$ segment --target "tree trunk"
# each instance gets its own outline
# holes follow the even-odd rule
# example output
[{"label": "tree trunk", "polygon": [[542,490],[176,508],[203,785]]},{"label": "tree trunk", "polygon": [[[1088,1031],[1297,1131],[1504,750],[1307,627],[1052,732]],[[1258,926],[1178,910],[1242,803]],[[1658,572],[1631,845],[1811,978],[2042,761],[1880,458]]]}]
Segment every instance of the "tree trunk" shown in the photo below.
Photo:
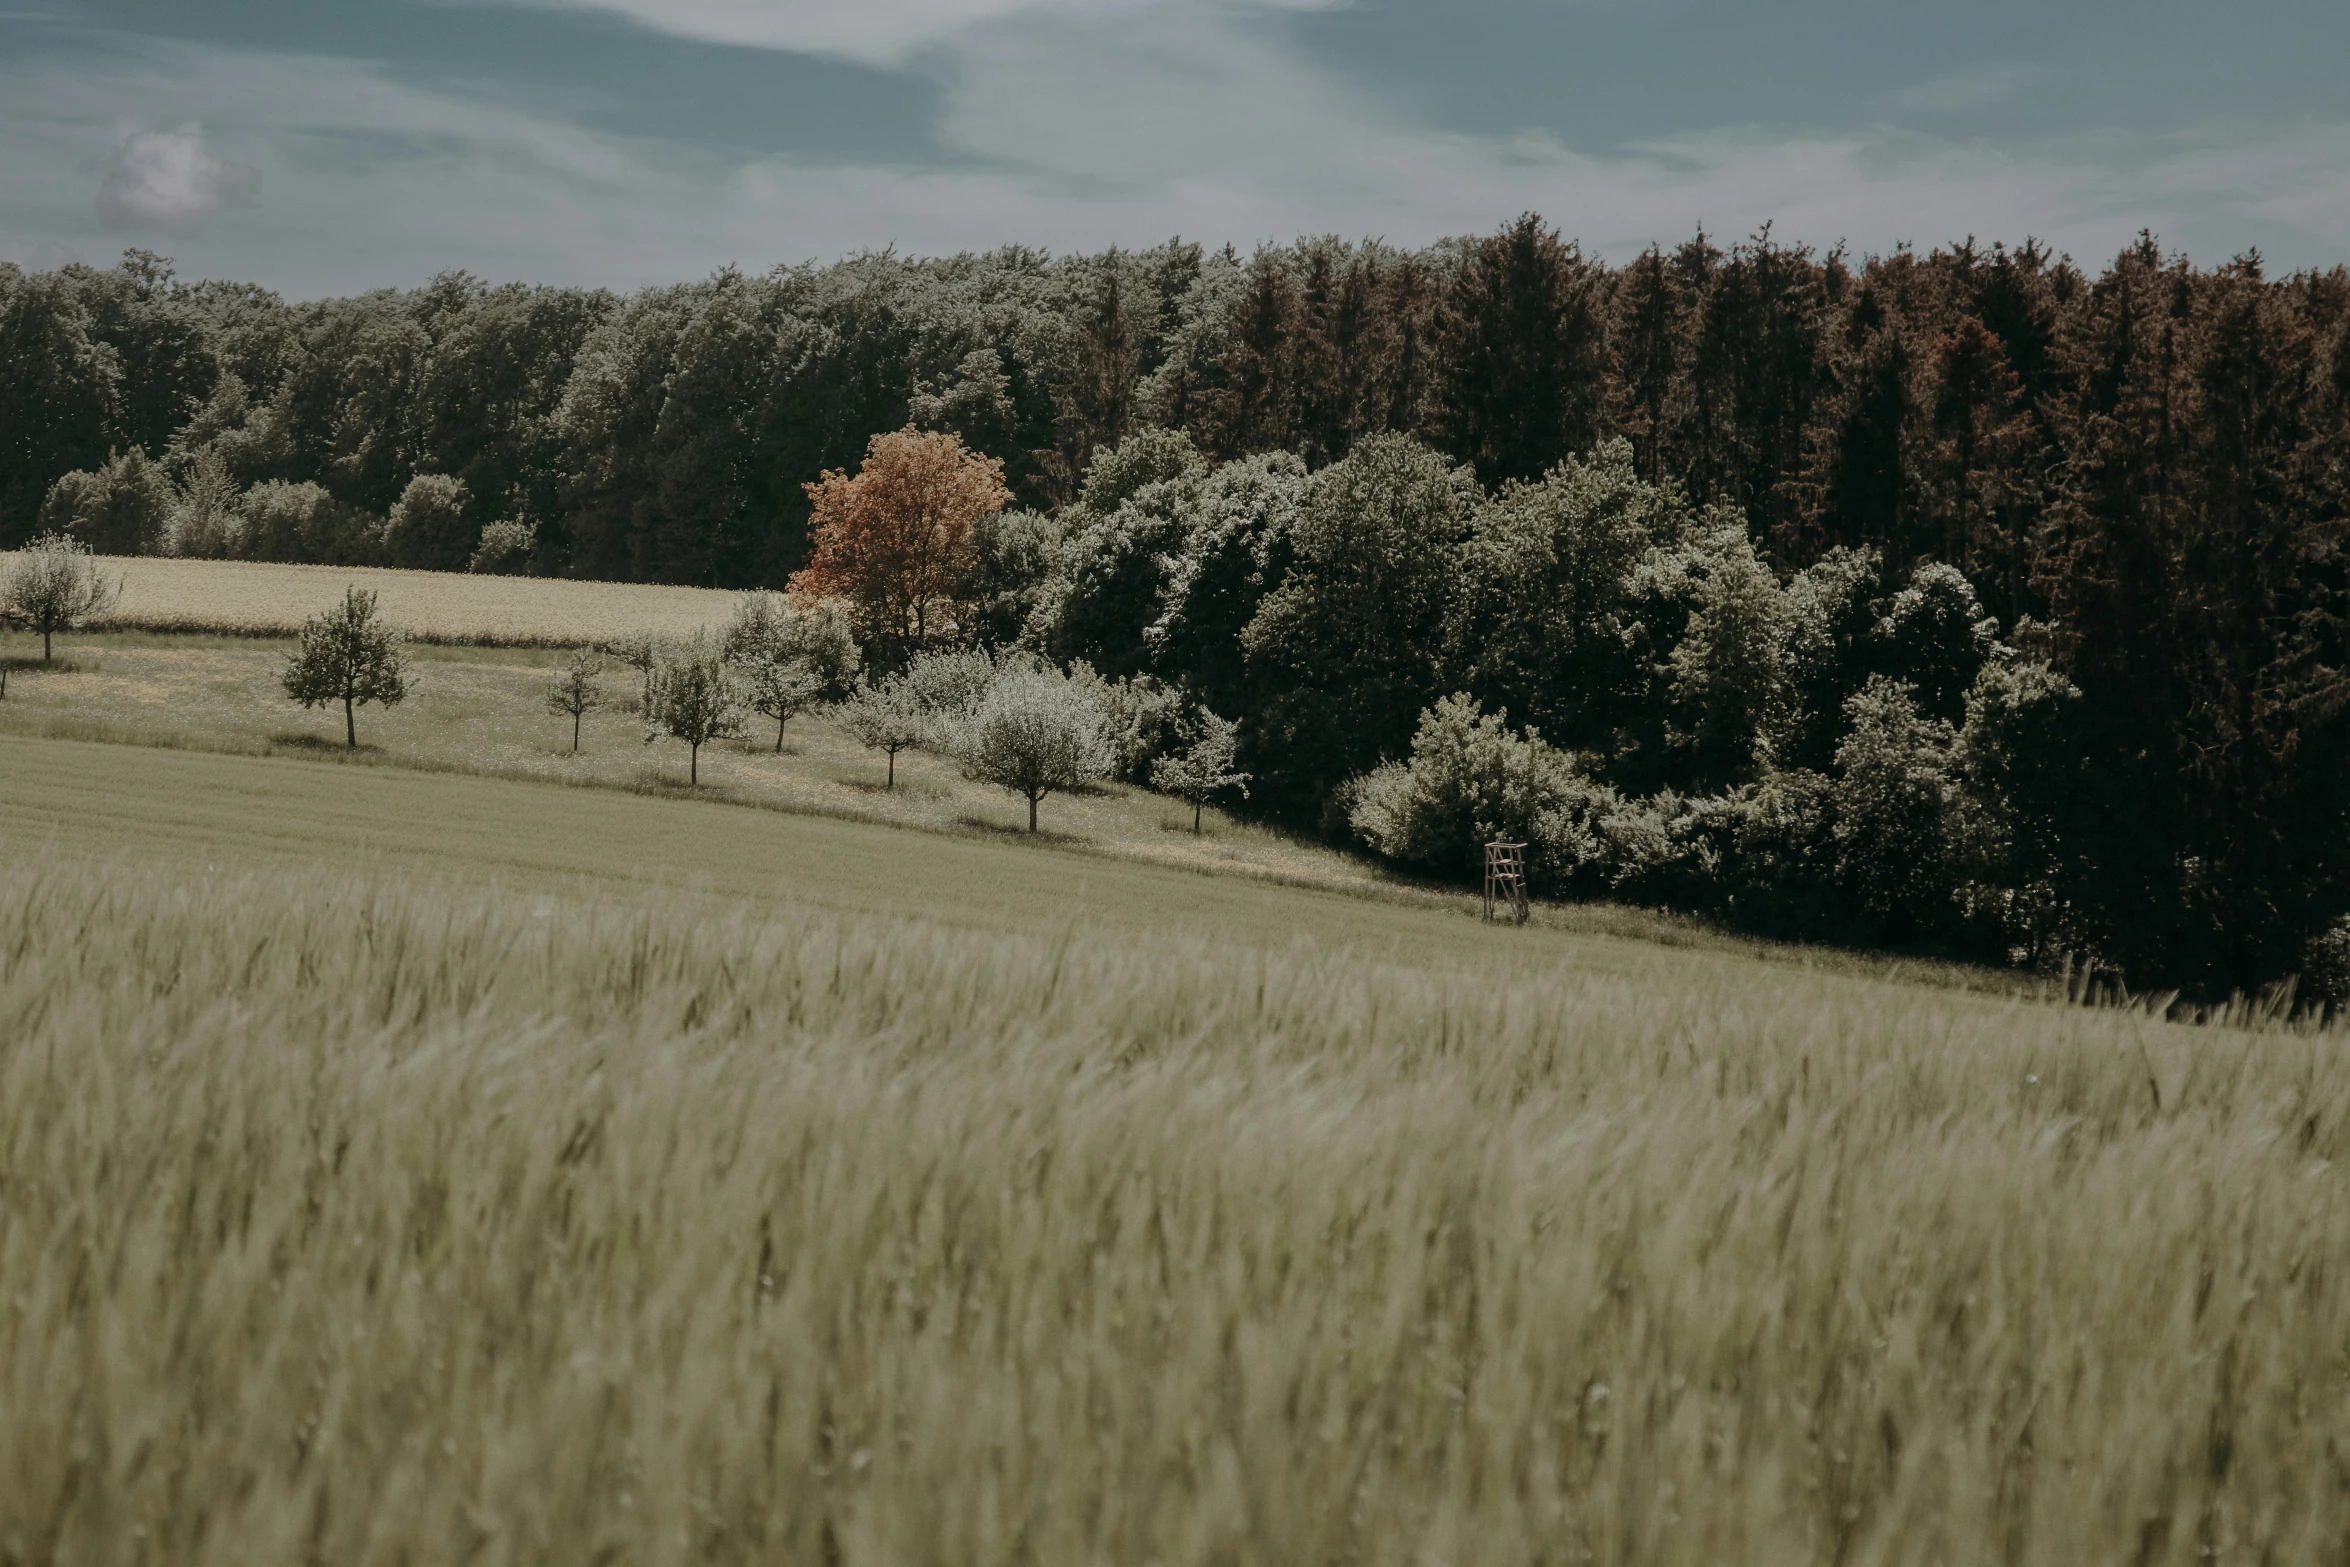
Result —
[{"label": "tree trunk", "polygon": [[1029,798],[1029,817],[1028,830],[1033,834],[1037,829],[1037,816],[1038,796],[1031,794]]},{"label": "tree trunk", "polygon": [[888,768],[886,788],[894,791],[894,765],[896,752],[894,749],[888,752]]},{"label": "tree trunk", "polygon": [[580,746],[580,736],[583,713],[574,711],[575,727],[573,753],[578,753]]},{"label": "tree trunk", "polygon": [[788,720],[784,718],[778,718],[778,733],[775,745],[775,753],[780,754],[783,742],[785,726]]},{"label": "tree trunk", "polygon": [[344,699],[346,711],[346,728],[347,748],[356,749],[354,700],[347,694]]},{"label": "tree trunk", "polygon": [[52,632],[45,628],[42,633],[43,637],[43,659],[44,663],[50,662],[52,658],[51,644]]},{"label": "tree trunk", "polygon": [[698,742],[689,746],[689,786],[698,787]]},{"label": "tree trunk", "polygon": [[1203,804],[1201,800],[1195,799],[1195,812],[1194,831],[1196,836],[1201,833],[1201,823]]}]

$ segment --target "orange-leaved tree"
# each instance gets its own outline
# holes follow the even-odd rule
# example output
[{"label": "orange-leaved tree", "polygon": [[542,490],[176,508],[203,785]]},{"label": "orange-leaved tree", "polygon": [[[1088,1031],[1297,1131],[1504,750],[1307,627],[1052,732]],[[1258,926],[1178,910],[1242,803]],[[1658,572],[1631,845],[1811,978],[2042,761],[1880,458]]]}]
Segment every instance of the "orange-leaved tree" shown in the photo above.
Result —
[{"label": "orange-leaved tree", "polygon": [[789,582],[793,596],[805,599],[841,598],[849,604],[861,639],[894,661],[920,648],[928,639],[954,630],[951,594],[972,563],[975,523],[1010,504],[1001,462],[966,449],[957,435],[908,429],[873,436],[862,469],[853,477],[837,469],[804,486],[813,503],[810,563]]}]

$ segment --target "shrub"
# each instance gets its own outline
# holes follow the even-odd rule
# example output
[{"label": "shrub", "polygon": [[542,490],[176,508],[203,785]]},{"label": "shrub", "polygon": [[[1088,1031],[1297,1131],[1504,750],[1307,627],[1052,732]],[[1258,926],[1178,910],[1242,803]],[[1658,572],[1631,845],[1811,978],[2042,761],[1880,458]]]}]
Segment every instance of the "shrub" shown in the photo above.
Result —
[{"label": "shrub", "polygon": [[141,448],[135,446],[112,455],[101,470],[64,474],[52,487],[40,513],[44,533],[73,535],[99,554],[128,556],[155,553],[163,546],[178,499],[162,467],[150,462]]},{"label": "shrub", "polygon": [[1952,913],[1953,868],[1963,801],[1953,770],[1954,733],[1949,723],[1920,715],[1912,687],[1876,676],[1845,705],[1850,731],[1835,753],[1840,776],[1834,788],[1837,875],[1857,917],[1875,934],[1897,938],[1930,936],[1946,926]]},{"label": "shrub", "polygon": [[1384,764],[1359,780],[1353,791],[1347,820],[1357,836],[1383,856],[1449,876],[1481,873],[1484,845],[1497,839],[1527,843],[1529,877],[1554,890],[1567,884],[1585,855],[1590,812],[1597,797],[1571,756],[1541,741],[1538,731],[1512,732],[1503,713],[1483,714],[1474,699],[1456,693],[1423,713],[1408,761]]},{"label": "shrub", "polygon": [[485,575],[527,575],[536,544],[536,526],[512,520],[498,520],[490,523],[482,530],[479,541],[466,567],[470,573]]},{"label": "shrub", "polygon": [[916,655],[902,672],[907,689],[930,729],[922,742],[949,749],[955,731],[969,717],[1000,673],[993,655],[980,649],[934,651]]},{"label": "shrub", "polygon": [[276,562],[310,562],[337,565],[381,564],[384,551],[382,529],[377,520],[333,498],[318,484],[275,481],[255,485],[242,499],[244,526],[236,544],[236,554],[252,560]]},{"label": "shrub", "polygon": [[384,546],[391,565],[402,568],[458,571],[466,569],[482,539],[483,530],[468,520],[471,496],[463,480],[444,474],[418,474],[411,480],[392,509],[384,530]]}]

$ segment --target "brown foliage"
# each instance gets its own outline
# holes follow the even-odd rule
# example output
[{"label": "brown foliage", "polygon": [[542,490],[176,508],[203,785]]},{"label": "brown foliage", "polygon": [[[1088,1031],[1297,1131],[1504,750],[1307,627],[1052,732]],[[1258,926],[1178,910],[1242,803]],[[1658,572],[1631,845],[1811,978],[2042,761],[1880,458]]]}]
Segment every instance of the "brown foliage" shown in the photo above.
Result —
[{"label": "brown foliage", "polygon": [[790,592],[801,599],[840,598],[850,603],[860,639],[903,654],[954,626],[951,586],[970,564],[974,524],[1010,504],[1001,461],[971,452],[955,434],[909,429],[873,436],[864,464],[855,477],[834,469],[804,487],[813,504],[810,563],[790,579]]}]

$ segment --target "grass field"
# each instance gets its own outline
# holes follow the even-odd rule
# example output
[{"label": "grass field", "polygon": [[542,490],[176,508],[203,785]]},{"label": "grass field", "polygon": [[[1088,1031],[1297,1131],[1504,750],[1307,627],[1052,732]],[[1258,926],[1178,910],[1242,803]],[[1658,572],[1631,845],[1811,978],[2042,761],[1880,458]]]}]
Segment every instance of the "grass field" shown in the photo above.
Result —
[{"label": "grass field", "polygon": [[[412,649],[413,694],[402,707],[359,714],[360,754],[344,757],[340,710],[303,710],[287,700],[278,681],[290,641],[268,638],[108,633],[77,635],[58,643],[60,668],[42,669],[37,638],[0,633],[0,658],[15,666],[6,702],[0,702],[0,732],[109,740],[253,754],[320,757],[634,790],[681,790],[687,777],[685,748],[667,740],[648,747],[632,705],[637,676],[616,664],[605,682],[616,706],[586,718],[582,752],[571,754],[571,722],[544,710],[543,686],[565,655],[557,650],[425,646]],[[851,816],[949,832],[1012,833],[1025,828],[1025,805],[1016,795],[965,781],[951,761],[919,752],[900,754],[896,789],[884,789],[885,762],[819,714],[792,722],[783,754],[773,751],[773,730],[704,749],[700,770],[706,797],[783,810]],[[1044,802],[1041,825],[1064,844],[1206,870],[1237,871],[1363,889],[1386,881],[1372,863],[1207,812],[1207,832],[1194,836],[1190,808],[1142,789],[1108,784]]]},{"label": "grass field", "polygon": [[0,736],[0,1562],[1862,1563],[2328,1562],[2350,1549],[2350,1207],[2343,1174],[2350,1081],[2333,1035],[2206,1029],[1895,980],[1861,969],[1560,928],[1489,929],[1455,911],[1061,851],[1024,842],[471,776]]},{"label": "grass field", "polygon": [[[710,589],[381,569],[143,557],[101,557],[99,566],[123,591],[99,627],[126,630],[292,635],[309,616],[335,605],[350,585],[374,591],[386,620],[427,643],[554,647],[641,633],[678,638],[725,624],[738,596]],[[0,551],[0,572],[11,557]]]}]

